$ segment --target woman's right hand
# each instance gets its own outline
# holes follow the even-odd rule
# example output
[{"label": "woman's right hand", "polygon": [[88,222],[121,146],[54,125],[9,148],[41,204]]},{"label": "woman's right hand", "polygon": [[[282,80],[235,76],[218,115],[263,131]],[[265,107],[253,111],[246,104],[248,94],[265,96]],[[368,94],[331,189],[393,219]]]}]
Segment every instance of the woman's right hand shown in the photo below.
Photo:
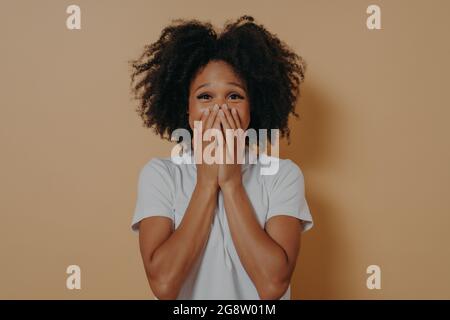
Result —
[{"label": "woman's right hand", "polygon": [[214,145],[217,143],[215,139],[211,142],[203,141],[204,133],[207,130],[213,128],[221,130],[220,123],[220,119],[218,115],[220,108],[217,104],[212,107],[207,107],[203,112],[200,120],[202,123],[201,141],[202,145],[201,155],[199,155],[202,159],[202,163],[197,163],[197,182],[205,186],[209,187],[218,188],[218,180],[219,164],[215,163],[211,164],[205,163],[204,155],[204,151],[207,146],[211,144]]}]

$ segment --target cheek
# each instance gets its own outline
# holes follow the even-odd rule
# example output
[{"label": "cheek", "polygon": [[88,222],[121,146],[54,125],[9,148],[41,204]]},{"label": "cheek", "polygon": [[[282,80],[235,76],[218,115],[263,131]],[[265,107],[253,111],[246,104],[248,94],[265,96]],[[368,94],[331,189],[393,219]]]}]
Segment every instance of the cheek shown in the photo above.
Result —
[{"label": "cheek", "polygon": [[249,125],[250,121],[250,110],[249,106],[247,106],[243,108],[239,108],[238,113],[241,123],[244,129],[247,129]]},{"label": "cheek", "polygon": [[201,117],[203,109],[207,108],[204,106],[196,105],[195,103],[189,105],[189,124],[193,129],[194,121],[199,121]]}]

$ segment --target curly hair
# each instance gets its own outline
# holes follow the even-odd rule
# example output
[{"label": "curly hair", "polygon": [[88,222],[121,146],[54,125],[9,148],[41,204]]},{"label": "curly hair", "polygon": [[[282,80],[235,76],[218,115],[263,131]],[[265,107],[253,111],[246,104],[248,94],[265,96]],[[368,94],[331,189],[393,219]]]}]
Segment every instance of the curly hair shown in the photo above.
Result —
[{"label": "curly hair", "polygon": [[[281,137],[286,136],[290,145],[288,118],[291,113],[298,118],[295,108],[297,99],[300,95],[300,84],[304,79],[306,62],[275,35],[266,30],[263,25],[255,23],[252,16],[244,15],[233,22],[227,21],[222,31],[218,33],[210,23],[183,19],[172,20],[171,24],[163,29],[159,38],[156,42],[145,46],[145,50],[138,59],[129,61],[132,69],[131,86],[135,98],[139,100],[139,105],[136,111],[144,121],[144,127],[153,128],[155,133],[169,140],[174,130],[178,128],[187,129],[192,134],[187,113],[190,84],[199,70],[212,60],[221,60],[229,64],[246,85],[250,104],[250,123],[248,129],[278,129]],[[270,130],[267,139],[271,140]]]}]

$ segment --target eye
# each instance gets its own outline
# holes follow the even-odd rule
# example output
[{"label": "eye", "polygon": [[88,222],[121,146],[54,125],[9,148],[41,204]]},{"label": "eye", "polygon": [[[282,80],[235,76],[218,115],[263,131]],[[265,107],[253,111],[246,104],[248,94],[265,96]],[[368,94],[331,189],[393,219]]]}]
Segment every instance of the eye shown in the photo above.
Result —
[{"label": "eye", "polygon": [[201,94],[197,96],[197,99],[204,100],[206,100],[212,97],[208,94],[204,93],[205,94]]},{"label": "eye", "polygon": [[239,99],[243,99],[245,98],[241,95],[236,93],[234,93],[230,95],[230,98],[233,100]]}]

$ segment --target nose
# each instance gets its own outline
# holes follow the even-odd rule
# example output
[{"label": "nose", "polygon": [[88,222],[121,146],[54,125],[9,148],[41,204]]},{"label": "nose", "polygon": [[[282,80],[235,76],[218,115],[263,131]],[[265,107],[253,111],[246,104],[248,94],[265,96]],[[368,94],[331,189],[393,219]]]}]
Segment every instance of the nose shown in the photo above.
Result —
[{"label": "nose", "polygon": [[219,108],[220,109],[222,108],[224,104],[226,104],[225,100],[220,99],[216,99],[213,101],[211,101],[211,104],[207,107],[211,112],[216,104]]},{"label": "nose", "polygon": [[222,107],[223,104],[226,104],[226,99],[224,98],[218,98],[214,103],[214,104],[218,104],[220,108],[221,107]]}]

